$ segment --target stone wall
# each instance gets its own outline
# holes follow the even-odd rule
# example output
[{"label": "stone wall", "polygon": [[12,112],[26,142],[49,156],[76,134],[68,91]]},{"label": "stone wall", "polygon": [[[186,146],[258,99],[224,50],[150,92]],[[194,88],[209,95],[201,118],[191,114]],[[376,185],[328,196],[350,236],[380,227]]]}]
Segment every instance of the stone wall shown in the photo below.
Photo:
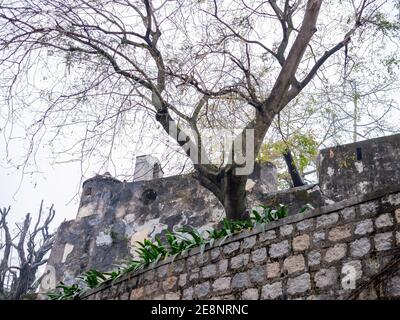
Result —
[{"label": "stone wall", "polygon": [[[115,179],[108,175],[99,175],[84,182],[82,190],[81,201],[76,219],[62,223],[58,230],[54,245],[49,258],[47,268],[54,279],[48,279],[42,291],[52,290],[59,280],[69,284],[73,282],[76,276],[92,268],[103,271],[109,271],[122,260],[132,256],[136,241],[141,241],[146,238],[162,237],[167,228],[171,229],[188,226],[201,230],[214,226],[220,222],[224,216],[223,208],[214,195],[189,175],[176,176],[145,181],[126,182]],[[260,194],[276,191],[277,187],[276,178],[276,169],[272,164],[256,165],[256,167],[248,182],[249,200],[250,204],[257,205]]]},{"label": "stone wall", "polygon": [[385,185],[396,184],[400,181],[400,134],[372,139],[354,143],[342,145],[321,150],[318,157],[317,170],[320,188],[328,198],[334,201],[342,200],[355,195],[370,192]]},{"label": "stone wall", "polygon": [[[223,208],[213,194],[203,187],[190,175],[151,179],[162,174],[155,166],[156,160],[151,157],[138,157],[136,172],[142,172],[137,178],[144,181],[127,182],[114,179],[109,174],[99,175],[86,181],[83,185],[80,206],[75,220],[65,222],[59,227],[53,248],[48,261],[46,282],[42,282],[42,292],[54,289],[57,282],[73,283],[76,276],[89,269],[93,268],[103,271],[108,271],[125,258],[132,256],[135,242],[148,238],[163,236],[164,230],[186,226],[194,227],[200,231],[218,224],[224,216]],[[400,134],[326,149],[320,152],[317,169],[319,184],[277,191],[277,169],[271,164],[256,165],[253,174],[249,176],[246,186],[249,207],[261,204],[275,206],[281,203],[289,206],[289,215],[295,215],[307,202],[316,209],[356,195],[362,195],[387,185],[399,184],[400,178]],[[143,171],[149,175],[143,177]]]},{"label": "stone wall", "polygon": [[200,254],[198,248],[194,249],[184,258],[168,259],[148,268],[128,275],[113,284],[106,284],[85,294],[83,299],[241,299],[381,299],[400,298],[400,185],[395,185],[304,213],[291,216],[269,224],[265,231],[244,232],[233,237],[221,245],[216,245]]},{"label": "stone wall", "polygon": [[279,204],[289,204],[289,215],[297,214],[305,205],[309,204],[313,206],[314,208],[318,208],[333,202],[324,195],[321,190],[318,184],[310,184],[302,186],[283,190],[266,193],[256,193],[255,196],[257,201],[253,202],[261,203],[268,206],[273,207]]}]

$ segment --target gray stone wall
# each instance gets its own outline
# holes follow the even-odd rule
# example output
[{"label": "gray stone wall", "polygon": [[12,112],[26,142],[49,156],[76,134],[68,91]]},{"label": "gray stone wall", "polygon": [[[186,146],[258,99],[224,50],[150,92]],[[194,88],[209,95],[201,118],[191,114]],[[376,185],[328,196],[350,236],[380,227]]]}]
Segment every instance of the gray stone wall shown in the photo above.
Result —
[{"label": "gray stone wall", "polygon": [[[146,238],[162,237],[167,228],[174,229],[185,226],[192,226],[200,231],[217,225],[224,216],[224,209],[212,193],[203,187],[194,179],[190,175],[176,176],[145,181],[122,182],[107,175],[99,175],[84,182],[78,214],[75,220],[64,222],[59,228],[47,267],[53,277],[47,286],[42,291],[51,290],[59,280],[70,284],[77,275],[92,268],[103,271],[108,271],[123,260],[135,254],[134,249],[136,241],[141,241]],[[276,190],[276,170],[274,166],[267,164],[261,166],[257,165],[248,182],[249,200],[253,205],[257,205],[258,194],[271,192]]]},{"label": "gray stone wall", "polygon": [[106,284],[85,294],[82,299],[119,299],[123,300],[152,299],[319,299],[400,299],[400,186],[396,185],[300,214],[291,216],[270,224],[265,231],[244,232],[234,236],[223,244],[208,248],[202,255],[196,247],[186,257],[160,262],[156,265],[128,275],[115,283]]},{"label": "gray stone wall", "polygon": [[[75,220],[63,223],[58,230],[56,240],[47,265],[48,277],[48,284],[42,287],[42,291],[52,290],[59,280],[70,284],[76,276],[89,269],[93,268],[103,271],[109,270],[126,258],[132,256],[135,242],[163,235],[164,229],[188,226],[201,230],[214,226],[220,222],[224,215],[223,208],[212,193],[200,186],[198,182],[189,175],[155,179],[153,163],[151,159],[145,163],[150,164],[151,174],[143,181],[126,182],[117,180],[108,175],[97,176],[84,182],[79,211]],[[315,208],[319,208],[353,196],[362,196],[383,186],[398,185],[400,178],[400,162],[396,160],[400,154],[400,134],[322,150],[319,155],[318,170],[319,184],[278,191],[276,169],[272,164],[256,165],[253,174],[249,176],[246,188],[250,207],[261,204],[276,206],[281,203],[289,205],[289,215],[295,215],[307,202]]]},{"label": "gray stone wall", "polygon": [[400,134],[390,136],[382,137],[325,149],[320,151],[318,158],[317,170],[318,174],[319,184],[325,195],[335,201],[342,200],[357,194],[363,194],[372,191],[385,185],[398,184],[400,180]]},{"label": "gray stone wall", "polygon": [[144,155],[136,157],[135,169],[133,179],[133,181],[150,180],[157,178],[161,178],[163,176],[163,172],[161,168],[161,165],[158,159],[150,155]]},{"label": "gray stone wall", "polygon": [[315,208],[318,208],[333,202],[325,196],[320,189],[319,185],[315,184],[309,184],[307,185],[293,188],[285,190],[281,190],[267,193],[258,193],[254,194],[258,203],[261,203],[268,206],[273,207],[280,204],[287,204],[289,208],[289,215],[297,214],[304,206],[308,204]]}]

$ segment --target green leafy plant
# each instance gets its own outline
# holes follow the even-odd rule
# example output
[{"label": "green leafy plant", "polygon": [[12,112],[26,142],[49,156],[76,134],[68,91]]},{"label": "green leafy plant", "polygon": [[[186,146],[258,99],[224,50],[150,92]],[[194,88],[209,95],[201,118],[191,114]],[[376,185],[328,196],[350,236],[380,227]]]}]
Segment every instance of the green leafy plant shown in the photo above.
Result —
[{"label": "green leafy plant", "polygon": [[310,204],[308,203],[306,204],[300,208],[299,213],[303,213],[307,211],[307,210],[311,210],[315,208]]},{"label": "green leafy plant", "polygon": [[138,246],[136,250],[136,252],[139,256],[144,262],[145,264],[149,264],[154,261],[158,262],[161,258],[166,256],[167,255],[167,251],[166,247],[162,244],[160,239],[156,237],[155,241],[157,242],[153,243],[150,239],[146,239],[142,242],[137,241]]},{"label": "green leafy plant", "polygon": [[[152,263],[157,263],[160,259],[164,259],[171,255],[175,257],[186,252],[195,247],[200,247],[200,253],[203,253],[207,245],[213,246],[216,240],[220,240],[219,245],[222,245],[226,239],[234,234],[244,230],[249,230],[260,225],[264,228],[270,222],[286,217],[288,214],[288,207],[285,205],[280,205],[275,209],[262,205],[259,210],[253,210],[249,219],[232,221],[233,220],[223,219],[221,227],[208,230],[203,234],[197,230],[191,227],[187,227],[181,228],[175,231],[166,230],[165,237],[166,241],[165,245],[157,236],[153,242],[149,239],[136,242],[136,252],[138,256],[136,260],[130,259],[116,269],[110,272],[102,272],[92,269],[77,277],[77,279],[85,284],[87,288],[95,288],[107,281],[115,281],[125,274],[135,271]],[[49,298],[56,300],[65,300],[77,298],[86,289],[76,284],[68,286],[61,282],[57,287],[57,290],[48,294]]]},{"label": "green leafy plant", "polygon": [[143,261],[141,260],[136,260],[130,259],[120,266],[120,274],[117,278],[123,275],[124,274],[135,271],[141,268],[145,265]]},{"label": "green leafy plant", "polygon": [[48,293],[49,298],[53,300],[72,300],[78,297],[79,293],[83,290],[76,284],[68,285],[66,285],[62,282],[55,288],[60,290],[58,291]]},{"label": "green leafy plant", "polygon": [[285,205],[280,204],[278,208],[277,209],[273,209],[269,207],[261,205],[260,207],[264,210],[260,214],[257,210],[253,210],[251,218],[254,224],[254,225],[261,224],[266,224],[272,221],[275,221],[285,217],[288,216],[288,207]]},{"label": "green leafy plant", "polygon": [[94,288],[101,284],[103,282],[107,280],[107,278],[104,273],[101,272],[93,269],[91,269],[83,274],[83,275],[77,277],[77,279],[81,280],[90,288]]}]

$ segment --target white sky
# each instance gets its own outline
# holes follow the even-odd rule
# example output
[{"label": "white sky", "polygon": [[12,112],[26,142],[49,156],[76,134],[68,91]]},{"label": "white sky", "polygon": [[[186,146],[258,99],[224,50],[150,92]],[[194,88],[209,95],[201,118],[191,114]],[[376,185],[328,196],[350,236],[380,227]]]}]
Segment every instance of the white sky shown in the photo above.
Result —
[{"label": "white sky", "polygon": [[42,198],[46,208],[50,207],[53,202],[56,210],[56,216],[53,223],[54,228],[57,226],[65,219],[69,220],[75,218],[79,201],[79,197],[74,197],[78,191],[79,183],[81,178],[79,164],[64,164],[53,167],[48,164],[45,159],[39,159],[41,170],[44,174],[37,174],[33,176],[25,175],[21,182],[21,176],[20,171],[13,169],[0,168],[0,207],[11,205],[11,209],[8,220],[12,223],[20,221],[27,212],[31,213],[36,217]]}]

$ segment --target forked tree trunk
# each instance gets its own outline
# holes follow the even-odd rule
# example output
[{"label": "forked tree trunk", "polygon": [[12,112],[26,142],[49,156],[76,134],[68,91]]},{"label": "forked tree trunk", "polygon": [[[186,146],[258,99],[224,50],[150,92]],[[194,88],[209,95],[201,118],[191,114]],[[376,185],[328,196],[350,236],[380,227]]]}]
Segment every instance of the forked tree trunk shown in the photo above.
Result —
[{"label": "forked tree trunk", "polygon": [[232,220],[240,220],[248,218],[246,195],[246,186],[247,176],[235,175],[233,168],[229,170],[223,170],[216,174],[208,174],[197,172],[196,178],[202,186],[211,191],[217,198],[225,210],[226,218]]},{"label": "forked tree trunk", "polygon": [[248,218],[247,208],[246,193],[246,187],[247,176],[238,176],[233,173],[233,170],[229,170],[225,175],[223,183],[223,187],[225,192],[223,204],[227,218],[231,220],[242,220]]}]

